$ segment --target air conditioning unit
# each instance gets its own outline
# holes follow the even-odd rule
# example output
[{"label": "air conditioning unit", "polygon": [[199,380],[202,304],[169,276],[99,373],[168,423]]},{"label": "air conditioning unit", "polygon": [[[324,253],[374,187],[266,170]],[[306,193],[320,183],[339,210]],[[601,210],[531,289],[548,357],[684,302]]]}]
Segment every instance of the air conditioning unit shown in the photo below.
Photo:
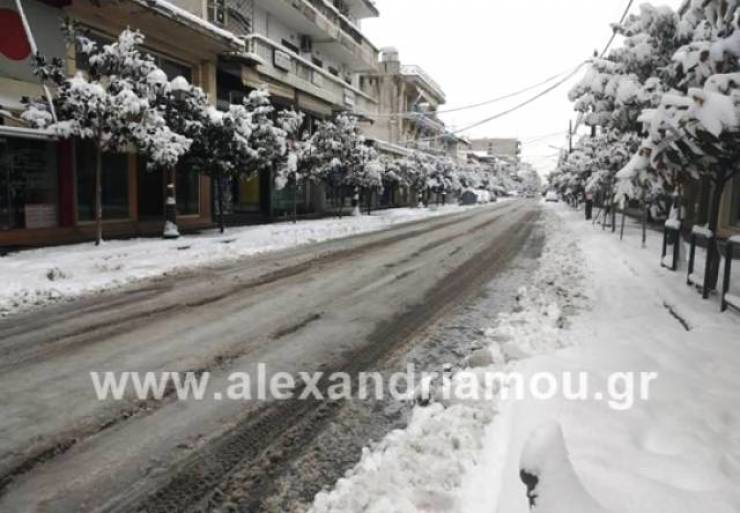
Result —
[{"label": "air conditioning unit", "polygon": [[313,50],[313,42],[311,37],[307,35],[302,35],[300,39],[300,49],[302,53],[311,53]]}]

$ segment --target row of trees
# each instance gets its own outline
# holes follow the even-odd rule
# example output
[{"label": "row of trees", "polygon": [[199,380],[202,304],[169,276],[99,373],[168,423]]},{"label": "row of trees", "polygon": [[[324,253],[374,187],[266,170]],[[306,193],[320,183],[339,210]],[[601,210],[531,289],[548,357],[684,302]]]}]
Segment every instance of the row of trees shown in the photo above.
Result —
[{"label": "row of trees", "polygon": [[[601,194],[610,205],[625,197],[639,199],[646,203],[662,198],[673,198],[677,206],[688,183],[704,179],[713,186],[708,212],[708,229],[715,235],[718,226],[720,201],[727,183],[740,172],[740,4],[724,0],[691,0],[678,12],[668,7],[642,6],[639,12],[612,28],[625,38],[624,45],[604,58],[594,58],[586,75],[571,91],[569,96],[584,123],[592,128],[591,134],[582,138],[571,153],[563,154],[557,169],[550,177],[551,185],[564,195],[576,197],[586,193]],[[719,260],[716,245],[711,244],[708,257],[715,262]],[[715,280],[718,266],[714,265],[711,280]]]},{"label": "row of trees", "polygon": [[224,180],[232,176],[248,177],[268,168],[282,165],[289,160],[287,141],[300,123],[300,116],[293,112],[282,112],[275,123],[273,108],[265,91],[255,91],[240,105],[231,105],[228,111],[219,111],[210,104],[205,93],[182,77],[169,80],[150,55],[140,50],[145,38],[138,32],[125,29],[112,44],[100,45],[68,23],[63,28],[87,64],[86,69],[69,78],[60,59],[49,61],[41,55],[35,56],[34,67],[43,82],[54,87],[54,110],[42,100],[29,100],[23,118],[35,127],[50,129],[65,138],[75,137],[94,141],[97,151],[95,182],[97,245],[102,240],[102,207],[101,194],[102,154],[134,150],[145,157],[149,168],[167,173],[168,181],[164,236],[177,238],[175,190],[175,173],[180,170],[212,176],[221,199]]},{"label": "row of trees", "polygon": [[133,151],[146,157],[148,169],[163,171],[168,178],[164,230],[165,237],[177,237],[175,184],[177,172],[195,173],[210,176],[215,184],[220,227],[223,231],[224,191],[227,181],[249,179],[264,172],[273,178],[278,188],[307,181],[325,184],[328,188],[350,192],[358,214],[360,193],[373,194],[387,185],[406,187],[420,194],[430,191],[443,196],[466,189],[510,190],[513,170],[510,166],[458,165],[449,158],[414,152],[400,159],[382,155],[360,135],[357,118],[341,113],[333,119],[319,123],[311,133],[306,130],[303,115],[291,110],[275,111],[265,90],[255,90],[240,104],[223,111],[212,106],[204,92],[179,75],[170,81],[151,56],[140,49],[145,39],[139,32],[126,29],[111,44],[98,44],[68,22],[63,28],[86,64],[85,69],[68,78],[63,63],[57,59],[49,61],[39,54],[34,57],[35,72],[54,92],[54,110],[43,99],[29,100],[23,118],[35,127],[50,129],[62,137],[92,140],[96,146],[95,211],[98,245],[102,238],[102,154]]}]

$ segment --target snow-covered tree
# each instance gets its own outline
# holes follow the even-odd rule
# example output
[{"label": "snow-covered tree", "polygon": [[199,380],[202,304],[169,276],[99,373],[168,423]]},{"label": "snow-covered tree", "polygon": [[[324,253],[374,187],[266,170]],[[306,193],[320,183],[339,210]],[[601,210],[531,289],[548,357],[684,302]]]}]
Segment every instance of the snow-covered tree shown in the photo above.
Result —
[{"label": "snow-covered tree", "polygon": [[[705,178],[713,185],[709,206],[708,230],[716,236],[719,219],[720,201],[727,183],[740,173],[740,27],[738,23],[740,12],[739,3],[716,0],[693,1],[690,5],[681,21],[685,31],[691,34],[691,41],[678,49],[673,58],[673,76],[677,83],[677,89],[664,96],[659,107],[645,113],[644,117],[649,127],[649,134],[643,144],[643,153],[650,157],[650,166],[667,179],[671,177],[679,182]],[[709,288],[715,287],[719,265],[717,245],[713,243],[708,248],[708,265],[705,285]]]},{"label": "snow-covered tree", "polygon": [[38,101],[31,101],[22,117],[34,126],[49,128],[64,138],[75,137],[92,140],[96,148],[95,196],[96,244],[102,242],[102,154],[106,152],[125,152],[132,145],[139,151],[146,153],[154,164],[163,167],[174,167],[192,144],[190,139],[171,130],[163,114],[152,100],[153,94],[151,77],[163,75],[150,57],[139,50],[144,38],[140,33],[125,29],[113,43],[102,46],[77,33],[72,26],[68,26],[68,32],[88,60],[90,65],[86,73],[78,72],[74,77],[65,77],[62,62],[56,59],[48,63],[42,56],[37,56],[35,70],[45,82],[54,84],[57,121],[53,123],[46,111],[47,105]]},{"label": "snow-covered tree", "polygon": [[368,192],[382,188],[383,166],[378,162],[377,151],[367,144],[364,137],[360,134],[356,117],[346,114],[339,114],[332,120],[320,123],[309,141],[310,159],[306,159],[309,169],[307,173],[312,179],[324,181],[332,190],[341,190],[343,199],[346,189],[352,192],[353,214],[359,215],[360,192],[364,190]]}]

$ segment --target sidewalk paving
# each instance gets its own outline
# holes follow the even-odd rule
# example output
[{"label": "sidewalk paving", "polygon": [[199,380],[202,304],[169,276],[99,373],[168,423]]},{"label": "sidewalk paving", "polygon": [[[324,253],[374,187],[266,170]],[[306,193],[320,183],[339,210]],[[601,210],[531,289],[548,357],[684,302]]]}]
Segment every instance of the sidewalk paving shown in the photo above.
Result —
[{"label": "sidewalk paving", "polygon": [[378,211],[369,216],[334,218],[233,228],[229,228],[223,235],[214,229],[201,234],[184,236],[176,240],[164,240],[157,238],[141,238],[107,241],[97,248],[92,242],[12,253],[0,258],[0,316],[7,316],[30,308],[112,289],[147,279],[185,270],[190,270],[205,266],[226,263],[248,256],[266,253],[318,242],[382,230],[403,223],[460,212],[472,207],[449,205],[422,209],[406,208]]}]

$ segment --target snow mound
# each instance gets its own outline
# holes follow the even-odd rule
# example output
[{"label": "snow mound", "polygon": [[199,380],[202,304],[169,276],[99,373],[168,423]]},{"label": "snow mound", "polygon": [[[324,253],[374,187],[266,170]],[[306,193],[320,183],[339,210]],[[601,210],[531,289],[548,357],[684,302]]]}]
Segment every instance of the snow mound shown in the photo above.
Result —
[{"label": "snow mound", "polygon": [[461,486],[463,475],[474,465],[482,447],[481,442],[486,421],[484,412],[464,405],[457,405],[446,409],[439,403],[426,408],[417,408],[407,429],[395,431],[389,435],[372,450],[366,448],[358,465],[343,478],[338,481],[334,490],[319,493],[309,513],[344,513],[355,512],[378,513],[443,513],[458,510],[458,500],[455,490]]},{"label": "snow mound", "polygon": [[528,495],[533,513],[607,513],[584,488],[577,475],[570,460],[561,426],[555,421],[544,425],[533,432],[525,446],[521,457],[520,466],[522,479],[528,486]]}]

